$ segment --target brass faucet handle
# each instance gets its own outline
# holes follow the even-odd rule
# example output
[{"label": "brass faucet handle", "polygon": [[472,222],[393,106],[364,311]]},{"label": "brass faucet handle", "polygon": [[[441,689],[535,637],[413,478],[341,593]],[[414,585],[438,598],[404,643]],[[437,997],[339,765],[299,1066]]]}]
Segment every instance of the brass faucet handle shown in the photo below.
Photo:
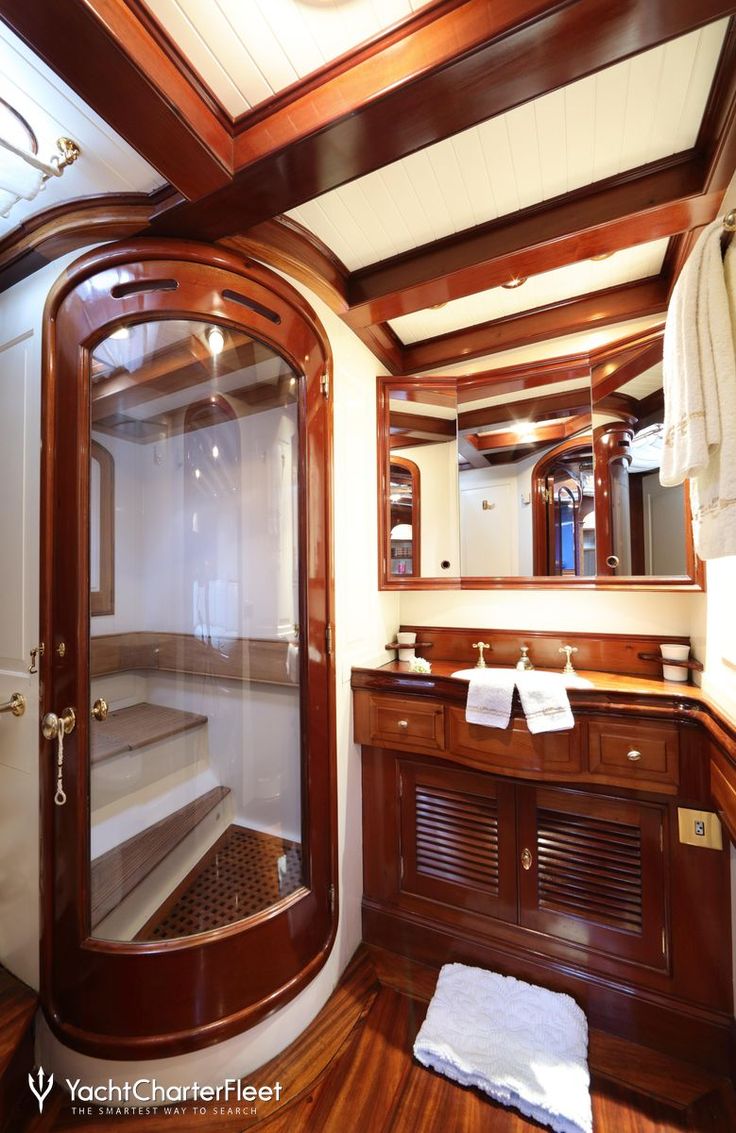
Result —
[{"label": "brass faucet handle", "polygon": [[568,674],[574,674],[575,672],[571,659],[572,654],[578,652],[578,648],[566,645],[559,648],[557,652],[566,654],[566,661],[563,669],[563,673]]},{"label": "brass faucet handle", "polygon": [[529,646],[525,645],[520,645],[520,657],[516,664],[516,669],[520,671],[531,671],[534,669],[534,665],[528,655]]},{"label": "brass faucet handle", "polygon": [[480,641],[477,643],[472,643],[472,648],[479,650],[479,657],[475,667],[479,668],[483,668],[487,667],[484,657],[484,649],[491,649],[491,644]]}]

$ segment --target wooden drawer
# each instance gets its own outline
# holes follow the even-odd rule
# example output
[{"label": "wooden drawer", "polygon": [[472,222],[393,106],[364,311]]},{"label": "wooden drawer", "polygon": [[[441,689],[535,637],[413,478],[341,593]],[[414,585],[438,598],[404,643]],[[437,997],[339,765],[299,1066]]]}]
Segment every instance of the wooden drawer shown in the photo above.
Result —
[{"label": "wooden drawer", "polygon": [[409,749],[413,751],[442,751],[444,747],[444,706],[439,702],[389,695],[383,695],[366,692],[357,692],[355,696],[355,740],[360,743],[373,746]]},{"label": "wooden drawer", "polygon": [[463,762],[483,769],[496,771],[505,775],[527,777],[531,774],[554,777],[578,773],[581,769],[579,730],[531,735],[524,720],[514,718],[508,729],[494,729],[479,725],[470,724],[466,721],[464,709],[449,707],[448,712],[448,753],[463,757]]},{"label": "wooden drawer", "polygon": [[659,786],[673,792],[679,780],[679,743],[677,726],[666,723],[634,719],[628,720],[592,719],[588,725],[588,749],[589,771],[604,782],[632,786],[639,784]]}]

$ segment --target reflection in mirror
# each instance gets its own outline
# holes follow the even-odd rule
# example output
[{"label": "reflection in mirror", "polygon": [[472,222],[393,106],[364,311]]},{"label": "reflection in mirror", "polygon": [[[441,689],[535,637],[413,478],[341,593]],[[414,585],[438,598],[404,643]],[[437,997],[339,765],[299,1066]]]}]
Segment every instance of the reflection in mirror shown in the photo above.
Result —
[{"label": "reflection in mirror", "polygon": [[115,541],[114,523],[115,507],[114,462],[112,454],[98,441],[92,440],[90,448],[90,612],[92,617],[114,614],[114,591]]},{"label": "reflection in mirror", "polygon": [[617,368],[610,366],[593,369],[593,396],[596,478],[601,487],[597,516],[602,535],[597,572],[624,575],[681,577],[689,575],[686,522],[687,509],[683,486],[663,488],[658,481],[663,435],[663,404],[661,340],[657,340],[648,350]]},{"label": "reflection in mirror", "polygon": [[[454,576],[459,574],[458,505],[457,409],[454,383],[449,387],[445,382],[445,388],[391,388],[389,400],[390,467],[387,529],[390,541],[390,575],[396,578]],[[421,490],[421,514],[418,506]]]},{"label": "reflection in mirror", "polygon": [[421,560],[421,530],[420,507],[421,476],[418,464],[408,459],[393,455],[390,462],[390,484],[389,488],[390,510],[390,574],[395,577],[409,577],[419,574],[419,564]]},{"label": "reflection in mirror", "polygon": [[587,372],[528,388],[517,378],[458,382],[458,426],[461,550],[461,575],[476,577],[502,576],[530,577],[536,574],[571,576],[592,573],[590,546],[595,534],[590,519],[592,512],[592,452],[590,444],[590,386]]}]

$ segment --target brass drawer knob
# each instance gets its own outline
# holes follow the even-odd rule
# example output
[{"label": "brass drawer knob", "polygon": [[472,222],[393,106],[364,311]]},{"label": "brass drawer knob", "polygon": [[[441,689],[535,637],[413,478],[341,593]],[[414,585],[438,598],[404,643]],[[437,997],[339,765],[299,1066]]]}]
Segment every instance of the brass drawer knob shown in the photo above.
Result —
[{"label": "brass drawer knob", "polygon": [[642,757],[641,752],[637,750],[633,749],[627,752],[627,759],[632,762],[639,761]]},{"label": "brass drawer knob", "polygon": [[402,719],[397,722],[398,728],[403,729],[408,729],[409,725],[408,720]]},{"label": "brass drawer knob", "polygon": [[529,849],[525,848],[521,854],[521,863],[524,870],[530,870],[533,863],[533,858],[531,853]]}]

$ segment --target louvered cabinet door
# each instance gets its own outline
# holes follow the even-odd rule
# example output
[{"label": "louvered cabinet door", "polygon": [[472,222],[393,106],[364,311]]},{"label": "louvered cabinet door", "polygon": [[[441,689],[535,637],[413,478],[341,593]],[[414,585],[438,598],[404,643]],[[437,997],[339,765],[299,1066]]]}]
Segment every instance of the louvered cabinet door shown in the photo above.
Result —
[{"label": "louvered cabinet door", "polygon": [[402,759],[399,767],[401,812],[400,819],[401,893],[416,895],[457,908],[514,921],[517,913],[515,866],[515,814],[513,785],[479,774]]},{"label": "louvered cabinet door", "polygon": [[520,922],[524,926],[584,947],[593,967],[596,952],[661,969],[667,966],[664,836],[665,809],[657,805],[551,788],[519,788],[519,850]]}]

